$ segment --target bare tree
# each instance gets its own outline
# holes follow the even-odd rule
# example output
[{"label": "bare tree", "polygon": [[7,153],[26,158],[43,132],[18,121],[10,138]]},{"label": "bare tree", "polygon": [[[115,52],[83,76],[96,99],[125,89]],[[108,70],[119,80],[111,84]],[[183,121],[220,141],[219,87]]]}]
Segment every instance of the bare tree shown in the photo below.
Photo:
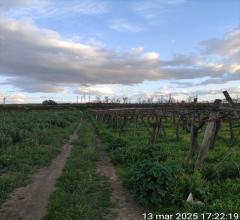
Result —
[{"label": "bare tree", "polygon": [[96,96],[96,101],[97,103],[101,103],[101,96],[97,95],[99,96]]},{"label": "bare tree", "polygon": [[107,96],[104,97],[104,102],[107,103],[109,102],[109,97]]},{"label": "bare tree", "polygon": [[172,97],[170,93],[169,96],[169,101],[167,102],[172,103]]},{"label": "bare tree", "polygon": [[194,97],[190,96],[188,98],[188,103],[194,102],[193,101]]},{"label": "bare tree", "polygon": [[116,103],[116,98],[114,97],[113,96],[110,100],[111,103]]},{"label": "bare tree", "polygon": [[152,103],[153,102],[153,98],[148,98],[147,101],[147,103]]},{"label": "bare tree", "polygon": [[122,100],[123,98],[123,102],[125,105],[128,101],[128,97],[123,97]]},{"label": "bare tree", "polygon": [[137,101],[140,105],[141,101],[141,97],[139,97],[138,99],[137,97]]}]

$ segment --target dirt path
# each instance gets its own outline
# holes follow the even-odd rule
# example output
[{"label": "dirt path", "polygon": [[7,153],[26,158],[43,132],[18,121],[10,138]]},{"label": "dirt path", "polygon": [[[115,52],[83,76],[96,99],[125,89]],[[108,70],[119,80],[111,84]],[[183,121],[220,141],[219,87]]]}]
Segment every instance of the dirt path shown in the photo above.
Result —
[{"label": "dirt path", "polygon": [[70,137],[68,143],[64,145],[61,153],[52,161],[51,165],[47,167],[41,168],[37,174],[32,177],[32,183],[24,187],[19,188],[15,190],[7,201],[3,205],[0,211],[0,219],[5,220],[16,220],[20,219],[25,220],[39,220],[43,218],[46,213],[47,209],[48,201],[50,195],[54,190],[55,183],[57,179],[61,174],[63,168],[65,164],[67,158],[71,152],[72,144],[77,138],[77,133],[79,126],[78,126]]},{"label": "dirt path", "polygon": [[142,207],[136,203],[132,197],[130,197],[129,193],[122,187],[121,182],[116,174],[115,168],[113,166],[111,162],[109,157],[105,151],[101,146],[101,142],[99,138],[97,138],[96,141],[100,151],[100,160],[96,163],[97,170],[99,173],[109,178],[111,183],[112,193],[111,198],[113,202],[117,204],[116,212],[116,216],[115,217],[111,216],[106,217],[106,219],[125,220],[143,220],[143,216],[142,214],[147,211]]}]

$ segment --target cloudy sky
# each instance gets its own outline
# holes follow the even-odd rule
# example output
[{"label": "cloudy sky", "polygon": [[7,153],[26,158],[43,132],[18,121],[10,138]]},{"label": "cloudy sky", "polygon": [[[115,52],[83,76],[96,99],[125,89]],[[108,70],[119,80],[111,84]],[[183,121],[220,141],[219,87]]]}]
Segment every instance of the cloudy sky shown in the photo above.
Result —
[{"label": "cloudy sky", "polygon": [[97,96],[121,97],[128,96],[132,101],[141,98],[155,98],[166,97],[170,94],[177,99],[186,99],[190,96],[198,96],[200,100],[212,100],[216,98],[223,98],[221,91],[227,89],[236,98],[240,93],[240,0],[109,0],[0,0],[0,99],[7,97],[7,103],[20,102],[39,102],[46,98],[53,98],[59,101],[75,101],[77,96],[90,95],[93,100]]}]

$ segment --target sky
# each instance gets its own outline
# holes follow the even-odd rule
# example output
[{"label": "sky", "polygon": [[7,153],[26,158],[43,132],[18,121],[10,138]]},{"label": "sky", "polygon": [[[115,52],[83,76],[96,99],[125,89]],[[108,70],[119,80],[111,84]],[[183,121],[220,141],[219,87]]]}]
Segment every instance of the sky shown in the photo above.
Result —
[{"label": "sky", "polygon": [[0,0],[0,103],[6,96],[6,103],[23,103],[40,102],[45,99],[53,99],[59,102],[76,102],[76,97],[85,95],[93,100],[98,96],[102,99],[106,96],[116,98],[128,97],[130,101],[153,99],[153,100],[168,99],[170,93],[175,100],[187,100],[191,97],[198,97],[200,101],[209,101],[219,98],[224,98],[221,91],[228,90],[234,99],[240,95],[240,0],[234,0],[80,0]]}]

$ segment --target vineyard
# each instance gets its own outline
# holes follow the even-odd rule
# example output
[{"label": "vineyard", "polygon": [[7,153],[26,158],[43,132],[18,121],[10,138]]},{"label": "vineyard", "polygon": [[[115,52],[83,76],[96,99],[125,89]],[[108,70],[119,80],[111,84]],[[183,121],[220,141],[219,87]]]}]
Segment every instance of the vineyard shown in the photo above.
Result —
[{"label": "vineyard", "polygon": [[212,104],[201,104],[196,102],[188,104],[170,104],[155,108],[129,108],[98,110],[90,110],[91,114],[91,119],[95,125],[99,135],[107,146],[113,163],[116,165],[119,174],[125,185],[135,197],[138,202],[156,211],[160,210],[165,213],[187,212],[220,212],[222,211],[234,213],[239,211],[240,205],[239,197],[240,181],[240,153],[239,148],[240,144],[240,123],[239,118],[240,108],[232,102],[231,98],[227,92],[223,92],[229,104],[222,104],[221,100],[217,100]]},{"label": "vineyard", "polygon": [[[225,101],[217,100],[213,103],[198,103],[196,99],[191,103],[161,103],[156,106],[150,105],[127,105],[89,104],[78,106],[59,107],[39,109],[19,106],[15,110],[13,105],[9,111],[5,108],[0,111],[0,202],[1,206],[0,215],[1,219],[14,219],[28,215],[30,219],[143,219],[143,213],[149,211],[161,214],[219,212],[238,213],[240,209],[239,191],[240,190],[240,106],[232,101],[228,93],[224,91]],[[26,192],[31,195],[41,192],[48,195],[44,200],[47,205],[29,203]],[[33,218],[32,210],[39,209],[39,215]],[[41,202],[42,196],[36,198],[32,195],[31,199]],[[50,179],[55,178],[56,182]]]}]

